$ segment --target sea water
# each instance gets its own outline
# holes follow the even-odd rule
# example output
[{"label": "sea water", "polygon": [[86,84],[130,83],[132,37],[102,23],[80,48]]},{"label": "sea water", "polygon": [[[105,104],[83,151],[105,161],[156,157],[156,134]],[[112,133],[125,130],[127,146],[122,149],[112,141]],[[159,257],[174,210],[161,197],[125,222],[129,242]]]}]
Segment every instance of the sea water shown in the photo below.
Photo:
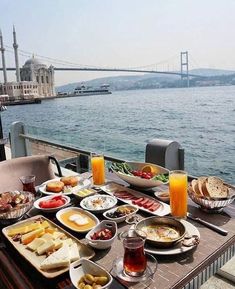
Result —
[{"label": "sea water", "polygon": [[111,156],[133,161],[144,161],[145,149],[147,142],[154,138],[166,139],[178,141],[185,150],[185,166],[187,171],[194,175],[215,175],[220,176],[225,180],[234,183],[235,169],[235,86],[228,86],[224,87],[214,87],[142,90],[120,91],[114,92],[110,95],[98,95],[49,100],[45,101],[39,104],[8,107],[8,110],[2,113],[2,120],[5,136],[9,131],[10,124],[15,121],[21,121],[28,125],[31,133],[65,144],[70,144],[79,148],[104,153]]}]

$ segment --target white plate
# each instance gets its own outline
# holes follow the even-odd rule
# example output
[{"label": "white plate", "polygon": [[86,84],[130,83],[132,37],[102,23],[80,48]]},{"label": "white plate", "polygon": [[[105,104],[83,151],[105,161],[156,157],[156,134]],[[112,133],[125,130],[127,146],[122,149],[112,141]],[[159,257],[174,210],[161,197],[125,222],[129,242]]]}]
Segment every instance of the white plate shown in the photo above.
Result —
[{"label": "white plate", "polygon": [[88,179],[83,180],[81,184],[80,181],[77,186],[71,187],[68,192],[63,192],[63,191],[59,193],[50,192],[46,191],[46,184],[53,181],[60,181],[60,178],[54,178],[56,179],[52,179],[45,182],[41,185],[39,187],[39,191],[43,193],[44,194],[49,195],[53,195],[62,193],[64,195],[70,195],[80,190],[88,188],[91,184],[91,181]]},{"label": "white plate", "polygon": [[56,195],[57,196],[62,195],[62,196],[65,200],[65,201],[64,205],[54,208],[41,208],[39,205],[40,202],[42,201],[46,201],[54,198],[56,196],[47,196],[37,199],[34,203],[34,207],[39,210],[46,212],[54,212],[59,210],[67,206],[70,202],[70,198],[67,196],[60,194]]},{"label": "white plate", "polygon": [[[68,207],[70,208],[65,208],[61,210],[56,213],[56,218],[65,226],[71,230],[75,231],[76,232],[82,233],[86,233],[96,226],[98,223],[99,225],[99,220],[96,216],[89,212],[85,211],[82,209],[75,207]],[[86,215],[93,219],[95,222],[94,226],[87,229],[76,229],[70,226],[62,220],[61,215],[69,210],[73,210],[77,212],[77,213],[81,213]]]},{"label": "white plate", "polygon": [[[152,254],[163,255],[174,255],[183,253],[191,250],[195,248],[196,246],[197,245],[189,247],[183,246],[182,247],[181,242],[178,243],[178,244],[173,247],[163,249],[157,248],[147,243],[145,243],[145,251]],[[184,220],[181,220],[181,221],[186,228],[186,232],[190,235],[197,235],[199,238],[200,240],[200,234],[197,228],[189,222]]]},{"label": "white plate", "polygon": [[[117,198],[114,197],[109,195],[98,195],[100,194],[88,197],[87,197],[80,202],[80,206],[84,209],[90,211],[98,213],[101,213],[115,206],[117,202]],[[94,202],[98,201],[99,199],[102,203],[100,205]]]},{"label": "white plate", "polygon": [[[160,207],[154,211],[153,212],[148,210],[143,207],[139,207],[138,205],[139,210],[141,210],[157,216],[164,216],[170,214],[170,206],[160,201],[155,198],[131,189],[125,187],[121,185],[114,183],[108,183],[110,184],[101,187],[101,189],[111,196],[113,196],[115,192],[120,191],[125,191],[131,193],[133,196],[138,197],[142,197],[147,198],[159,203],[160,205]],[[117,199],[118,199],[125,203],[133,205],[132,201],[130,200],[124,199],[117,197]]]},{"label": "white plate", "polygon": [[[127,217],[128,217],[132,216],[136,214],[138,210],[138,207],[131,205],[123,205],[116,207],[109,210],[103,213],[103,216],[107,219],[113,221],[117,222],[115,223],[120,223],[125,221]],[[115,212],[118,208],[122,208],[125,207],[129,207],[135,210],[131,213],[120,217],[112,218],[108,216],[107,215],[107,214]]]}]

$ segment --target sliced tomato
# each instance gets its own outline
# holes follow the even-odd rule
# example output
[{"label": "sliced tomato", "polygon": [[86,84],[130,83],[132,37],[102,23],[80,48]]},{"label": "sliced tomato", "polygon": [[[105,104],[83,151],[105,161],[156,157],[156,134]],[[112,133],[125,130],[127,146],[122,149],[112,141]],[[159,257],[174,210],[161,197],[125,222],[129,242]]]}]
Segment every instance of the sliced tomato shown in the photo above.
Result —
[{"label": "sliced tomato", "polygon": [[59,199],[61,200],[56,200],[50,199],[52,200],[42,201],[40,202],[39,205],[41,208],[54,208],[59,207],[64,205],[65,201],[66,200]]}]

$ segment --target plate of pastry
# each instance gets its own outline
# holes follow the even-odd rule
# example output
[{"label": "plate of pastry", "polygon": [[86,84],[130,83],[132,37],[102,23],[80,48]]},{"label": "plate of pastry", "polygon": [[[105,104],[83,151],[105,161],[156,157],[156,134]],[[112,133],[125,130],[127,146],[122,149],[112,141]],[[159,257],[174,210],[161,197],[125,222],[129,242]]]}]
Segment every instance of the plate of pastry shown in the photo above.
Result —
[{"label": "plate of pastry", "polygon": [[85,189],[91,186],[91,181],[88,179],[83,179],[78,176],[66,176],[68,177],[56,178],[45,182],[40,186],[39,187],[39,191],[47,195],[61,194],[61,193],[65,195],[70,195],[79,191],[83,189]]}]

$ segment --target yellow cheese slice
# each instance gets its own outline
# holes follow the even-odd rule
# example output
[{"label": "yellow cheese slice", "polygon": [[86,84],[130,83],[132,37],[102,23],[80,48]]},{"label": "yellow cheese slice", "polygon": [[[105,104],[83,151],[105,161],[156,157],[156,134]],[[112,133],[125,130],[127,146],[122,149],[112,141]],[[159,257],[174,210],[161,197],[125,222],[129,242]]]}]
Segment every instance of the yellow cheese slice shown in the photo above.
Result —
[{"label": "yellow cheese slice", "polygon": [[55,244],[52,240],[49,240],[47,241],[39,247],[38,246],[37,251],[38,255],[41,255],[47,252],[48,251],[52,250],[54,248]]}]

